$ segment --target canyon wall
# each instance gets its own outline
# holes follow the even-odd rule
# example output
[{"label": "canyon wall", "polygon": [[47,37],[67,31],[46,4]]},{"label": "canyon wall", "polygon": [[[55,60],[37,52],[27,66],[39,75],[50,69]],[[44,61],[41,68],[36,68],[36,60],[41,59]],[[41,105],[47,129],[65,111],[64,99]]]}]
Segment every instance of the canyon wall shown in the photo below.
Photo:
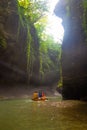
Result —
[{"label": "canyon wall", "polygon": [[87,1],[85,0],[60,0],[56,6],[54,11],[57,16],[61,18],[62,18],[63,22],[62,23],[65,31],[64,36],[62,47],[62,68],[63,84],[63,88],[62,92],[64,100],[65,99],[83,99],[87,98]]},{"label": "canyon wall", "polygon": [[[23,26],[21,23],[20,14],[18,11],[18,4],[17,0],[2,0],[4,1],[0,1],[0,84],[14,84],[19,82],[20,83],[28,83],[31,75],[28,71],[29,65],[27,68],[27,35],[28,29],[27,31],[27,26]],[[37,75],[38,75],[39,71],[39,63],[38,52],[39,44],[37,38],[36,30],[35,30],[34,26],[31,26],[31,35],[33,35],[33,39],[35,47],[34,50],[35,50],[35,54],[36,58],[32,66],[33,69],[34,67],[33,76]],[[37,77],[39,76],[35,76]]]}]

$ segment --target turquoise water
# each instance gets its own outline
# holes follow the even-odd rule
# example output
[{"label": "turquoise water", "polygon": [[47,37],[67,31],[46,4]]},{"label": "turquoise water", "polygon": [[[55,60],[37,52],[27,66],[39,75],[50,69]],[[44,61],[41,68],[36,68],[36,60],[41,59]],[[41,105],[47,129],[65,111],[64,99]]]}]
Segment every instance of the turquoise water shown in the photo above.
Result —
[{"label": "turquoise water", "polygon": [[12,100],[6,100],[0,101],[0,130],[87,130],[87,104],[86,102],[74,101],[58,101],[54,99],[50,98],[49,101],[43,102],[45,101],[39,102],[35,102],[30,100],[30,99]]}]

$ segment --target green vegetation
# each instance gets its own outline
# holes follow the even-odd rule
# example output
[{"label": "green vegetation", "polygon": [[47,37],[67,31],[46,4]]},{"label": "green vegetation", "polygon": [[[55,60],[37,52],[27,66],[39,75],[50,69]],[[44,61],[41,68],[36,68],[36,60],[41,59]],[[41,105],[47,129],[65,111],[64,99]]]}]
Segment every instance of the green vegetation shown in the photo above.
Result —
[{"label": "green vegetation", "polygon": [[7,44],[5,38],[1,37],[0,38],[0,47],[4,48],[5,50],[7,46]]},{"label": "green vegetation", "polygon": [[51,101],[50,100],[46,102],[33,102],[28,99],[23,99],[25,100],[20,99],[22,100],[10,100],[0,101],[0,130],[45,130],[67,130],[87,130],[87,103],[76,101],[59,101],[58,103],[58,98],[56,102],[55,99]]},{"label": "green vegetation", "polygon": [[[27,38],[26,42],[27,52],[26,51],[27,57],[27,68],[28,74],[32,75],[33,70],[33,66],[36,56],[37,53],[35,52],[36,50],[39,51],[38,54],[39,59],[36,59],[40,61],[40,66],[39,70],[41,77],[43,77],[45,72],[49,72],[53,70],[58,71],[60,71],[60,63],[61,45],[57,43],[56,43],[51,35],[47,35],[45,34],[45,30],[47,23],[47,13],[49,10],[46,0],[18,0],[18,10],[20,21],[19,25],[18,34],[19,36],[20,28],[20,23],[25,29],[27,26]],[[37,39],[36,41],[35,37],[36,35]],[[35,45],[36,44],[38,45]]]}]

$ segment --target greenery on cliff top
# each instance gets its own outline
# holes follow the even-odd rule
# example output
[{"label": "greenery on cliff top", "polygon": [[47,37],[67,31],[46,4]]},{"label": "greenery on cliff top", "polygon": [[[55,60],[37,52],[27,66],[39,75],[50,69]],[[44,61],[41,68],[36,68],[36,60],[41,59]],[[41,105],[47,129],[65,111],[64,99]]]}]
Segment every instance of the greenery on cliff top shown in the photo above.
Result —
[{"label": "greenery on cliff top", "polygon": [[[40,74],[43,78],[45,72],[49,72],[53,70],[51,69],[59,71],[58,65],[59,67],[60,63],[59,65],[61,54],[61,45],[59,44],[54,44],[56,43],[51,35],[49,35],[45,34],[45,30],[47,23],[47,13],[49,10],[48,4],[46,0],[18,0],[18,7],[19,15],[22,26],[27,26],[28,33],[27,34],[27,64],[28,68],[31,68],[30,65],[32,66],[35,55],[34,54],[33,41],[34,36],[32,36],[31,31],[31,25],[33,25],[36,30],[39,41],[38,43],[39,45],[39,51],[40,67]],[[33,54],[33,58],[31,58],[32,56]]]}]

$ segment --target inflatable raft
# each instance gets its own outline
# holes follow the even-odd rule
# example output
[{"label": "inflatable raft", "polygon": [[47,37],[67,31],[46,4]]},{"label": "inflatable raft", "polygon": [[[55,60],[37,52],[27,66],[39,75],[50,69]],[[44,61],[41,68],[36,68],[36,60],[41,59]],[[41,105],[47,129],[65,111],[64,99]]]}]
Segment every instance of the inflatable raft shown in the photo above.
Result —
[{"label": "inflatable raft", "polygon": [[44,101],[48,100],[44,93],[42,93],[34,92],[33,95],[32,100],[35,101]]}]

